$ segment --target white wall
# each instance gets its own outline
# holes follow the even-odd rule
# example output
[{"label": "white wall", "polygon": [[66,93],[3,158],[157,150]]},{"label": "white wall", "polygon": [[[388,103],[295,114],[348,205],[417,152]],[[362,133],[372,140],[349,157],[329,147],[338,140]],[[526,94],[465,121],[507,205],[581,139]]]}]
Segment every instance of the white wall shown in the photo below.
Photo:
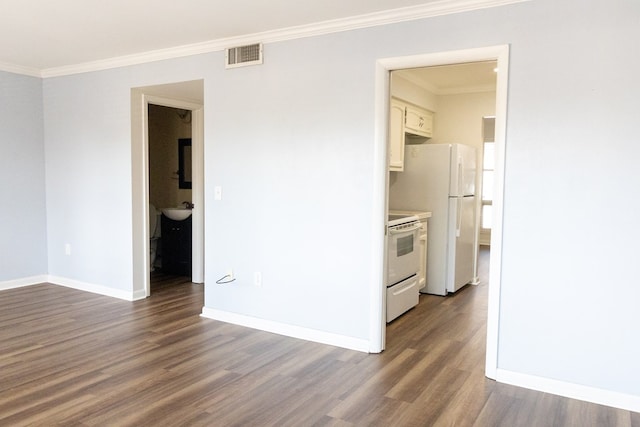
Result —
[{"label": "white wall", "polygon": [[513,23],[519,27],[514,33],[510,66],[509,111],[507,133],[503,265],[503,286],[501,298],[499,364],[503,369],[640,396],[640,372],[637,368],[640,352],[636,326],[640,323],[640,288],[636,282],[637,246],[640,239],[640,200],[634,196],[640,177],[636,163],[640,153],[637,135],[640,61],[635,40],[640,36],[640,3],[635,1],[592,1],[588,1],[534,2],[524,9],[530,12]]},{"label": "white wall", "polygon": [[[429,142],[434,143],[462,143],[476,148],[476,163],[477,167],[476,184],[476,204],[477,208],[476,225],[477,230],[480,230],[481,211],[482,201],[481,197],[482,193],[483,137],[483,117],[496,115],[496,92],[487,92],[467,93],[444,95],[438,96],[438,113],[435,117],[434,124],[434,138]],[[478,242],[488,244],[488,236],[478,231]]]},{"label": "white wall", "polygon": [[[637,52],[639,3],[631,0],[537,0],[510,6],[265,45],[265,65],[225,71],[221,52],[44,81],[44,98],[49,252],[49,273],[118,289],[132,288],[131,213],[130,87],[204,78],[205,82],[206,272],[206,307],[366,340],[368,332],[371,275],[380,260],[372,258],[374,99],[375,59],[501,44],[511,44],[507,139],[502,286],[499,343],[499,369],[640,397],[640,346],[634,326],[640,324],[640,288],[635,283],[640,202],[634,195],[640,177],[635,164],[640,155],[637,137],[640,61]],[[233,267],[238,281],[227,287],[212,282]],[[251,285],[253,271],[263,272],[263,289]],[[214,201],[213,186],[223,186],[223,201]],[[71,257],[62,253],[66,241],[73,246]]]},{"label": "white wall", "polygon": [[482,175],[483,136],[482,132],[483,128],[482,120],[483,116],[494,116],[496,109],[496,92],[480,92],[474,93],[443,95],[438,96],[438,111],[434,118],[434,137],[428,142],[433,143],[460,143],[476,147],[478,169],[477,188],[480,188]]},{"label": "white wall", "polygon": [[3,72],[0,72],[0,264],[0,288],[2,283],[47,274],[47,251],[43,129],[42,114],[42,83],[40,79]]},{"label": "white wall", "polygon": [[397,74],[392,73],[391,84],[391,95],[400,99],[417,105],[433,112],[438,111],[438,97],[431,92],[411,82]]},{"label": "white wall", "polygon": [[479,157],[482,151],[482,117],[495,115],[496,97],[496,92],[481,92],[479,93],[469,93],[450,95],[439,95],[438,100],[438,112],[435,116],[434,121],[435,134],[431,142],[436,143],[462,143],[473,146],[477,149]]},{"label": "white wall", "polygon": [[[265,47],[265,65],[232,70],[223,75],[224,81],[205,85],[206,110],[205,139],[206,216],[206,275],[208,284],[224,275],[227,269],[233,269],[237,279],[232,286],[207,286],[205,306],[221,310],[362,339],[368,338],[368,294],[370,290],[372,189],[374,64],[370,53],[353,53],[355,40],[342,34],[272,44]],[[213,201],[213,185],[223,186],[223,201]],[[263,288],[253,287],[253,274],[256,270],[262,273]]]},{"label": "white wall", "polygon": [[[46,152],[48,227],[49,249],[48,253],[49,273],[58,282],[78,284],[83,288],[114,290],[110,294],[131,298],[144,286],[133,282],[132,237],[131,88],[200,79],[214,68],[210,55],[198,55],[191,57],[105,71],[45,79],[43,84]],[[71,256],[65,255],[64,248],[67,243],[71,245]]]}]

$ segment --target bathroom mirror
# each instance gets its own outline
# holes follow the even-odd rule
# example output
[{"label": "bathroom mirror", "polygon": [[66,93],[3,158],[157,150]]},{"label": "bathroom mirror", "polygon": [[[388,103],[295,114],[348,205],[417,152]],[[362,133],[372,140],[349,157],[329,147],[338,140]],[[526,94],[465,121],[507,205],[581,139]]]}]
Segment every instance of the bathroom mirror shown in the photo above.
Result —
[{"label": "bathroom mirror", "polygon": [[178,171],[179,179],[179,189],[192,189],[192,163],[191,138],[178,139],[179,150],[178,155],[179,167]]}]

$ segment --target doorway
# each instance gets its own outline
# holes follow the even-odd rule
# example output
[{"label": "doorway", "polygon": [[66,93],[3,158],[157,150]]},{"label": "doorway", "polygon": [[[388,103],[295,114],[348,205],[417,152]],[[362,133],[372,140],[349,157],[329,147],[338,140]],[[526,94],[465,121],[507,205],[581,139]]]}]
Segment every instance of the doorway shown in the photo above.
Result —
[{"label": "doorway", "polygon": [[[495,379],[497,367],[497,344],[501,262],[502,204],[504,181],[504,163],[508,70],[508,45],[491,47],[405,57],[381,59],[377,62],[376,83],[376,161],[377,170],[375,186],[380,190],[374,194],[380,197],[374,201],[377,207],[376,226],[386,224],[386,214],[388,210],[388,189],[389,183],[387,141],[387,120],[391,95],[390,90],[390,73],[395,70],[488,61],[497,61],[496,105],[495,170],[492,229],[488,302],[487,327],[487,342],[485,376]],[[371,352],[380,352],[385,348],[386,326],[384,313],[386,305],[383,279],[386,275],[386,262],[384,250],[386,246],[386,236],[378,235],[380,240],[376,247],[381,251],[373,255],[382,261],[376,269],[378,281],[374,282],[373,297],[371,301]]]},{"label": "doorway", "polygon": [[148,109],[149,216],[150,254],[150,291],[154,292],[159,286],[167,286],[171,283],[183,283],[192,281],[192,211],[193,203],[192,180],[192,160],[191,151],[193,123],[191,110],[164,106],[150,103]]},{"label": "doorway", "polygon": [[193,207],[191,216],[192,230],[192,272],[191,281],[195,283],[204,283],[204,166],[203,157],[204,145],[203,80],[193,81],[132,89],[132,167],[133,181],[132,196],[133,230],[133,276],[134,300],[150,296],[151,292],[150,280],[151,268],[151,239],[149,227],[150,216],[149,173],[149,105],[156,105],[190,112],[192,136],[191,154],[192,200]]}]

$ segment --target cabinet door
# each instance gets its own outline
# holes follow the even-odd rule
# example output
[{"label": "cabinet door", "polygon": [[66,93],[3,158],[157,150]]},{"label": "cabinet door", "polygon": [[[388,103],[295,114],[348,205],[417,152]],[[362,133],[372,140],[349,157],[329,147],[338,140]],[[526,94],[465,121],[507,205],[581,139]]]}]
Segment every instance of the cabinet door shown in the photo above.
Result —
[{"label": "cabinet door", "polygon": [[192,255],[191,251],[192,231],[191,217],[181,221],[174,221],[163,215],[162,218],[162,233],[161,237],[162,251],[162,271],[168,274],[187,275],[191,275],[191,263]]},{"label": "cabinet door", "polygon": [[389,134],[389,170],[394,171],[403,171],[404,167],[404,153],[405,137],[404,132],[405,110],[404,104],[392,99],[390,105]]},{"label": "cabinet door", "polygon": [[418,107],[407,106],[406,110],[405,131],[422,136],[428,137],[432,137],[433,117],[431,112],[417,108]]},{"label": "cabinet door", "polygon": [[178,223],[163,215],[161,221],[162,221],[161,242],[162,251],[161,255],[162,263],[162,272],[169,274],[176,274],[178,269],[178,254],[179,238],[180,232]]},{"label": "cabinet door", "polygon": [[185,219],[182,223],[179,240],[179,259],[178,261],[180,274],[188,276],[191,276],[192,272],[192,217]]}]

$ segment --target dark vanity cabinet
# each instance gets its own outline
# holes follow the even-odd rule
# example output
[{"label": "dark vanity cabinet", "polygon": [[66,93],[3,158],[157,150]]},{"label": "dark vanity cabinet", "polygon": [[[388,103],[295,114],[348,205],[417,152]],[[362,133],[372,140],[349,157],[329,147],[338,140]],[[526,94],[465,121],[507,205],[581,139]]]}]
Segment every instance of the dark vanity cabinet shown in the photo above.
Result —
[{"label": "dark vanity cabinet", "polygon": [[162,269],[164,273],[188,276],[191,276],[192,270],[192,220],[191,216],[184,220],[180,221],[176,221],[162,215],[161,233],[162,245]]}]

